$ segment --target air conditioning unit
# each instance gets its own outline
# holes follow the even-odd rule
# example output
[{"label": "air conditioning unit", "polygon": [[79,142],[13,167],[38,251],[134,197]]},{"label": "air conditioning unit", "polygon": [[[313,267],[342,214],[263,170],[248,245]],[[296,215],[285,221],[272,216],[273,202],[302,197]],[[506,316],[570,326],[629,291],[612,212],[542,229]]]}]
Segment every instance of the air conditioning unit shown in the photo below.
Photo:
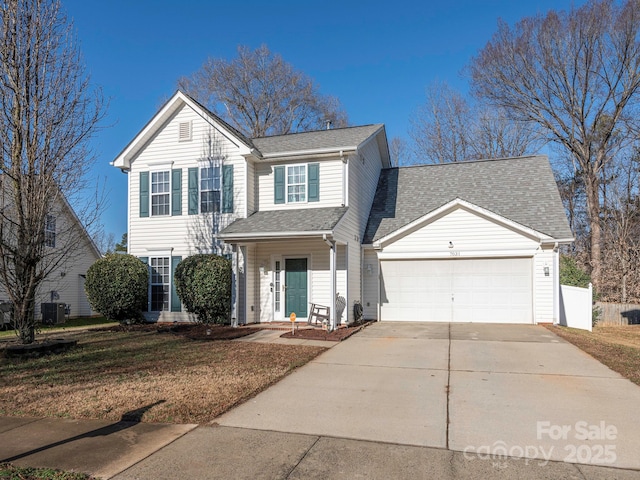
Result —
[{"label": "air conditioning unit", "polygon": [[65,310],[66,304],[62,303],[42,303],[41,306],[42,319],[42,323],[48,325],[61,324],[65,324]]}]

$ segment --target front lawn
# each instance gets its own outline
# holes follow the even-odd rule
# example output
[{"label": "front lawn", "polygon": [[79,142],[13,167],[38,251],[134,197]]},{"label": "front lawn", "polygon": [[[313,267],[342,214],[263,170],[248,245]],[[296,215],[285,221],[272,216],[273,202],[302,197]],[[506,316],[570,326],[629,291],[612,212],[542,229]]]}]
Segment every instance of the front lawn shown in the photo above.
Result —
[{"label": "front lawn", "polygon": [[592,333],[587,331],[563,327],[547,325],[547,328],[592,356],[602,363],[630,380],[640,386],[640,326],[595,326]]},{"label": "front lawn", "polygon": [[235,405],[249,398],[321,353],[325,349],[318,347],[238,342],[225,340],[212,342],[191,340],[167,330],[161,331],[85,331],[74,334],[80,346],[66,353],[30,359],[0,358],[0,416],[51,416],[119,420],[123,419],[175,423],[206,423]]},{"label": "front lawn", "polygon": [[0,479],[13,480],[91,480],[95,478],[82,473],[68,472],[47,468],[18,467],[7,463],[0,463]]}]

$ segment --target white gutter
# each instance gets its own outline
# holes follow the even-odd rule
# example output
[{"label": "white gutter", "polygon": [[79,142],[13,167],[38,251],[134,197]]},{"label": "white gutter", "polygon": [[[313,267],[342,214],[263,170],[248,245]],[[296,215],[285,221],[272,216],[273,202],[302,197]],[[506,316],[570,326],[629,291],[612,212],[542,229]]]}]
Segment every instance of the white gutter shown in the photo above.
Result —
[{"label": "white gutter", "polygon": [[305,237],[316,237],[330,235],[334,233],[330,230],[326,231],[312,231],[290,232],[282,233],[284,232],[268,232],[254,233],[234,234],[230,233],[226,234],[219,234],[218,238],[225,240],[246,239],[276,238]]},{"label": "white gutter", "polygon": [[575,238],[571,237],[572,238],[551,239],[547,239],[541,240],[541,244],[547,245],[554,244],[556,249],[558,244],[567,244],[575,242]]},{"label": "white gutter", "polygon": [[320,155],[330,153],[340,153],[344,151],[356,151],[358,147],[356,146],[347,147],[335,148],[335,147],[320,149],[310,149],[306,150],[290,151],[278,152],[266,154],[262,154],[261,158],[264,159],[282,158],[296,156],[301,156]]}]

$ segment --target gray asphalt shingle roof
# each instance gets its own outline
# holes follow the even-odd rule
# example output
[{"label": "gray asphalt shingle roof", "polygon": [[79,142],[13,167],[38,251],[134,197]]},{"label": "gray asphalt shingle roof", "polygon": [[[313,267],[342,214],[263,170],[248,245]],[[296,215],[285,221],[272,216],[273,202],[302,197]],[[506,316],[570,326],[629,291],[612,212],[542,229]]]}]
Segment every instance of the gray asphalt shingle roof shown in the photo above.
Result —
[{"label": "gray asphalt shingle roof", "polygon": [[279,233],[284,235],[288,233],[301,232],[331,231],[347,211],[347,207],[327,207],[325,208],[314,208],[266,211],[258,211],[246,218],[237,220],[225,228],[220,234],[224,235],[264,234]]},{"label": "gray asphalt shingle roof", "polygon": [[446,204],[458,198],[471,203],[556,239],[573,238],[548,159],[544,155],[506,159],[419,166],[386,169],[381,172],[363,243],[372,243]]},{"label": "gray asphalt shingle roof", "polygon": [[264,155],[278,153],[338,148],[356,147],[361,143],[383,127],[383,123],[370,125],[323,130],[257,138],[251,140],[254,146]]}]

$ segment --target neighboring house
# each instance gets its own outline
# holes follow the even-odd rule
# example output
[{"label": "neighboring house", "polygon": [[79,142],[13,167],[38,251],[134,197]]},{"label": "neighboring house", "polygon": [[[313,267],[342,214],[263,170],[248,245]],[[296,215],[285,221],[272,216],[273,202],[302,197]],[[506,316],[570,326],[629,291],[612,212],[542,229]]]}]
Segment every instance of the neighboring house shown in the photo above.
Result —
[{"label": "neighboring house", "polygon": [[[338,293],[348,301],[344,316],[334,321],[353,321],[353,304],[362,301],[367,319],[401,320],[550,322],[557,318],[558,290],[557,245],[573,240],[547,159],[538,157],[424,167],[391,168],[385,127],[381,124],[248,139],[182,92],[176,92],[112,163],[128,174],[128,249],[151,266],[147,319],[163,321],[189,320],[174,290],[173,269],[184,257],[197,253],[218,253],[231,258],[234,274],[232,318],[239,323],[282,321],[294,312],[299,320],[307,319],[310,302],[333,306]],[[493,304],[493,315],[475,313]],[[457,305],[467,305],[462,313]]]},{"label": "neighboring house", "polygon": [[[61,196],[55,203],[51,212],[47,215],[44,227],[45,231],[45,237],[46,261],[58,263],[57,267],[42,281],[36,293],[35,310],[36,319],[40,319],[42,314],[41,309],[41,303],[51,303],[66,304],[68,313],[72,317],[87,317],[97,314],[91,308],[84,289],[86,273],[88,269],[101,255],[92,239],[65,198]],[[65,251],[65,258],[58,262],[57,251],[62,247]],[[0,287],[0,300],[9,301],[8,294]],[[73,242],[73,247],[69,248],[69,242]]]}]

